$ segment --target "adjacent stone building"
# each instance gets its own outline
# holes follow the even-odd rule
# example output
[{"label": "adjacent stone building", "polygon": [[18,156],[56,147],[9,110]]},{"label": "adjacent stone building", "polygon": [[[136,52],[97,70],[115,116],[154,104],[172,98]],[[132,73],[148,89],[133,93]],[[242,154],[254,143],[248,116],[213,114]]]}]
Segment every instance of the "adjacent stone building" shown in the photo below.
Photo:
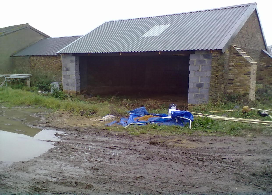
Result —
[{"label": "adjacent stone building", "polygon": [[0,28],[0,71],[2,74],[5,73],[11,73],[14,69],[14,67],[12,61],[10,57],[11,56],[23,49],[41,40],[49,37],[49,36],[27,24],[23,24],[19,25],[16,25],[3,28]]},{"label": "adjacent stone building", "polygon": [[71,37],[65,37],[49,38],[43,39],[11,56],[11,60],[13,65],[17,71],[30,73],[34,76],[38,76],[53,81],[62,82],[62,67],[61,56],[55,53],[64,47],[65,47],[80,37],[81,36],[73,36]]},{"label": "adjacent stone building", "polygon": [[269,55],[256,8],[256,3],[248,4],[208,10],[161,16],[107,22],[103,24],[58,52],[62,57],[63,89],[69,93],[87,93],[92,95],[109,94],[113,95],[128,94],[152,95],[157,94],[165,95],[171,94],[181,98],[188,104],[200,104],[212,101],[220,101],[228,95],[237,95],[246,96],[250,101],[255,99],[256,84],[271,84],[271,55]]}]

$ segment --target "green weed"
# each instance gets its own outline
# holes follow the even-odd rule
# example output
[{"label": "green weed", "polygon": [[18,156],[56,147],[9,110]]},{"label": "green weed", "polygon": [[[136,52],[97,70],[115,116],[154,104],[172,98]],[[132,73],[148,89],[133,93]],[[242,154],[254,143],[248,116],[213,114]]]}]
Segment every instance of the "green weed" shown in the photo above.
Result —
[{"label": "green weed", "polygon": [[[17,89],[13,89],[9,87],[2,87],[0,90],[0,103],[11,106],[18,106],[23,105],[45,107],[54,110],[63,110],[74,114],[83,116],[85,117],[98,116],[102,117],[108,114],[112,114],[118,117],[128,117],[128,111],[140,106],[143,102],[138,100],[124,99],[114,97],[108,98],[94,97],[84,100],[84,96],[80,98],[68,96],[64,98],[62,92],[56,92],[53,96],[48,94],[44,95],[37,92],[33,92]],[[126,128],[119,126],[103,127],[112,131],[126,131],[130,134],[135,135],[149,134],[154,135],[174,135],[189,134],[212,135],[229,135],[236,136],[252,134],[271,134],[267,127],[261,125],[219,120],[215,120],[208,117],[195,117],[191,130],[187,124],[185,127],[175,126],[169,126],[153,124],[142,126],[134,126],[132,125]],[[217,104],[211,104],[195,106],[189,109],[192,111],[231,117],[248,118],[260,118],[269,119],[259,116],[257,112],[253,110],[244,114],[241,111],[242,105],[230,102],[231,103]],[[145,105],[148,105],[147,110],[151,113],[168,113],[168,105],[161,106],[158,101],[149,100],[145,100]],[[233,109],[233,112],[227,112],[223,110]],[[209,111],[220,111],[215,114]]]}]

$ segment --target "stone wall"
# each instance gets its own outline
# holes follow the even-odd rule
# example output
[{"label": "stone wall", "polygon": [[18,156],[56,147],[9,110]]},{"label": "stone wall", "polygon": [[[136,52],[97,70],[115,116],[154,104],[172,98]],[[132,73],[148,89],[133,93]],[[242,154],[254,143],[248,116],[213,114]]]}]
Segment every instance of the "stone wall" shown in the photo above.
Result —
[{"label": "stone wall", "polygon": [[212,57],[211,53],[205,51],[201,52],[200,51],[193,54],[191,54],[189,64],[190,64],[189,69],[189,81],[188,100],[188,104],[199,104],[208,103],[209,99],[209,93],[211,77],[211,72],[212,68],[211,65],[212,61]]},{"label": "stone wall", "polygon": [[228,73],[228,60],[229,54],[227,50],[226,53],[222,53],[222,52],[218,50],[215,50],[211,52],[212,63],[211,66],[212,68],[210,86],[210,92],[209,97],[210,101],[214,102],[218,102],[222,100],[224,98],[225,92],[225,87],[227,84],[226,80]]},{"label": "stone wall", "polygon": [[62,68],[61,57],[59,56],[25,56],[23,57],[11,57],[12,64],[14,69],[13,69],[12,73],[19,73],[32,74],[32,78],[34,79],[38,79],[40,78],[53,81],[60,82],[61,82],[62,76]]},{"label": "stone wall", "polygon": [[246,96],[250,100],[255,100],[256,77],[257,67],[256,63],[251,63],[244,58],[234,47],[230,46],[223,54],[221,51],[212,51],[211,57],[212,59],[211,68],[212,66],[211,77],[209,95],[209,101],[214,102],[219,102],[226,99],[227,96]]},{"label": "stone wall", "polygon": [[42,39],[46,38],[46,37],[35,31],[29,28],[25,28],[25,29],[20,30],[0,37],[0,72],[3,73],[11,73],[13,72],[15,67],[13,65],[11,56],[23,49],[33,44]]},{"label": "stone wall", "polygon": [[257,64],[252,64],[248,61],[240,54],[239,53],[236,49],[231,46],[229,49],[229,57],[228,70],[227,83],[225,87],[225,90],[227,94],[232,95],[249,95],[249,100],[254,100],[255,98],[255,94],[256,74]]},{"label": "stone wall", "polygon": [[262,49],[266,50],[264,39],[260,25],[257,13],[258,12],[254,11],[234,39],[231,44],[232,45],[236,45],[241,48],[257,62],[259,62],[260,57]]},{"label": "stone wall", "polygon": [[272,55],[264,52],[265,51],[262,51],[260,61],[258,65],[257,74],[257,84],[265,85],[269,85],[272,86]]},{"label": "stone wall", "polygon": [[64,92],[69,93],[80,93],[80,80],[79,61],[79,57],[70,55],[63,55],[61,56],[62,64],[62,80],[63,88]]},{"label": "stone wall", "polygon": [[61,82],[62,78],[62,68],[61,57],[59,56],[31,56],[29,60],[30,60],[30,67],[33,73],[39,74],[43,74],[47,76],[50,80],[58,82]]}]

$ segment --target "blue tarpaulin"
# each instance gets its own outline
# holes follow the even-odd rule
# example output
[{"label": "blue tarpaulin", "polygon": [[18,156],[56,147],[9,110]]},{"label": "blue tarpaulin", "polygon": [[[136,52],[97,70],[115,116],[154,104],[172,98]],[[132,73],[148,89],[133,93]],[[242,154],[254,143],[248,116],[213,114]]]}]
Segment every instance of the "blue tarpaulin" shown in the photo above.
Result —
[{"label": "blue tarpaulin", "polygon": [[193,115],[188,111],[184,111],[176,110],[171,112],[171,117],[166,114],[149,114],[145,107],[139,107],[129,112],[129,114],[130,114],[128,118],[121,118],[119,122],[115,121],[112,122],[107,125],[110,126],[114,124],[118,124],[123,126],[126,127],[133,124],[134,125],[159,124],[160,125],[176,125],[183,126],[188,123],[189,123],[191,129],[191,123],[194,119]]}]

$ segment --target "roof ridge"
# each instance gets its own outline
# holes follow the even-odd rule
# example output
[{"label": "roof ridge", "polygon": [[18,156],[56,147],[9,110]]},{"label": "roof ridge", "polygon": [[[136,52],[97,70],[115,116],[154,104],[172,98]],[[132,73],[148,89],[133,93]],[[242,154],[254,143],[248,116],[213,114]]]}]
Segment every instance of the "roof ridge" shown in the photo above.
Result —
[{"label": "roof ridge", "polygon": [[11,28],[9,27],[14,27],[19,26],[17,27],[21,26],[25,26],[30,24],[26,23],[24,24],[20,24],[8,26],[0,28],[0,29]]},{"label": "roof ridge", "polygon": [[53,38],[49,37],[49,38],[42,39],[32,44],[16,53],[12,55],[13,57],[24,56],[28,56],[47,55],[58,55],[55,53],[63,47],[75,40],[78,39],[78,36],[69,36],[71,37],[57,38]]},{"label": "roof ridge", "polygon": [[257,3],[251,3],[249,4],[245,4],[249,6],[248,7],[247,9],[236,22],[232,29],[229,29],[229,33],[226,35],[229,35],[225,37],[220,44],[220,45],[223,44],[225,45],[221,47],[224,48],[221,50],[225,51],[226,48],[229,44],[231,39],[232,41],[235,36],[236,36],[242,27],[248,19],[254,10],[256,10]]},{"label": "roof ridge", "polygon": [[230,6],[224,7],[222,7],[210,9],[199,10],[193,11],[184,12],[172,14],[168,14],[155,16],[141,17],[135,18],[123,19],[113,20],[105,22],[106,23],[111,22],[126,21],[139,19],[154,18],[160,17],[171,16],[185,14],[196,13],[201,12],[212,11],[228,9],[241,7],[245,7],[248,6],[248,7],[252,5],[257,5],[257,3],[255,2],[253,3],[243,4]]},{"label": "roof ridge", "polygon": [[45,39],[54,39],[67,38],[78,37],[78,38],[82,36],[83,35],[77,35],[73,36],[68,36],[54,37],[49,37]]},{"label": "roof ridge", "polygon": [[[189,12],[164,16],[158,16],[123,20],[108,22],[104,23],[85,35],[76,40],[60,50],[56,53],[62,54],[69,53],[102,53],[125,52],[165,51],[198,50],[220,50],[224,51],[239,31],[256,8],[258,4],[254,3],[250,3],[248,4],[238,5],[201,11]],[[160,34],[153,34],[149,37],[142,36],[156,25],[164,25],[168,23],[172,25]],[[158,32],[164,29],[160,28]]]},{"label": "roof ridge", "polygon": [[27,23],[28,27],[40,34],[48,38],[50,37],[50,36],[37,29],[33,27]]},{"label": "roof ridge", "polygon": [[6,35],[20,30],[24,29],[28,27],[33,30],[42,35],[48,38],[49,36],[46,34],[33,27],[30,25],[28,24],[30,23],[24,23],[26,24],[21,24],[17,25],[9,26],[1,28],[0,29],[11,29],[10,31],[6,30],[8,31],[4,31],[0,33],[0,36]]},{"label": "roof ridge", "polygon": [[6,29],[6,31],[2,31],[2,32],[0,31],[0,36],[6,35],[20,30],[26,28],[29,24],[27,23],[25,24],[21,24],[10,26],[5,27],[1,28],[0,29],[1,30],[2,28],[2,30]]}]

